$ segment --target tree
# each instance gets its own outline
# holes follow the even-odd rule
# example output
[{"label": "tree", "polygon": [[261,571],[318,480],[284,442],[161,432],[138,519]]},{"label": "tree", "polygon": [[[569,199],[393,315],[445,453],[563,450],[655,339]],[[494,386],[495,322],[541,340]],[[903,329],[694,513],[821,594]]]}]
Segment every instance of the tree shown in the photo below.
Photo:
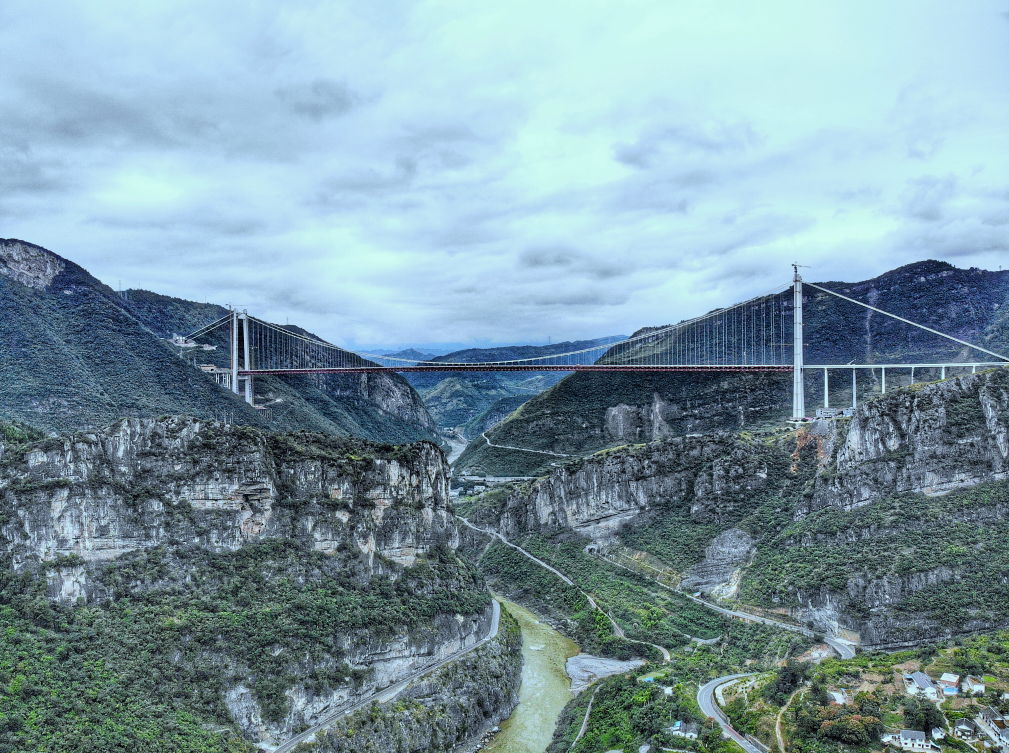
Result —
[{"label": "tree", "polygon": [[934,727],[945,728],[945,720],[940,710],[931,702],[913,697],[909,697],[905,703],[904,716],[906,727],[910,729],[928,732]]}]

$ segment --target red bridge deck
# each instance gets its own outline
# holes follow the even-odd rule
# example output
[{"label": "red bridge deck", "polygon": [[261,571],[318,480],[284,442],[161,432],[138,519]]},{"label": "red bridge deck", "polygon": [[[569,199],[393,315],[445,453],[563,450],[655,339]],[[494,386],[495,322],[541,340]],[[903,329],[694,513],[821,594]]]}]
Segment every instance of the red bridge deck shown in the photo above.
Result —
[{"label": "red bridge deck", "polygon": [[536,372],[554,371],[563,372],[669,372],[736,373],[746,372],[759,373],[792,373],[792,365],[702,365],[680,366],[626,365],[528,365],[475,363],[468,364],[424,365],[394,367],[372,366],[337,368],[277,369],[239,370],[239,376],[317,374],[404,372],[515,372],[521,371]]}]

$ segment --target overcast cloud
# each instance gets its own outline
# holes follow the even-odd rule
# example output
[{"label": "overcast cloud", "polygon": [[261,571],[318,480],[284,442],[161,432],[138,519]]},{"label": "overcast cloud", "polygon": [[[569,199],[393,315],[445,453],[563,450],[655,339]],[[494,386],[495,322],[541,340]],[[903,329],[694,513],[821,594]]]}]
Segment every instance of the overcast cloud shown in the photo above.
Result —
[{"label": "overcast cloud", "polygon": [[808,279],[865,279],[907,262],[938,257],[960,266],[1009,267],[1009,2],[928,0],[739,3],[708,0],[441,2],[106,2],[98,4],[5,1],[0,4],[0,235],[38,243],[81,264],[105,282],[244,307],[262,317],[295,322],[346,345],[537,342],[600,336],[675,321],[779,286],[788,280],[793,259],[810,266]]}]

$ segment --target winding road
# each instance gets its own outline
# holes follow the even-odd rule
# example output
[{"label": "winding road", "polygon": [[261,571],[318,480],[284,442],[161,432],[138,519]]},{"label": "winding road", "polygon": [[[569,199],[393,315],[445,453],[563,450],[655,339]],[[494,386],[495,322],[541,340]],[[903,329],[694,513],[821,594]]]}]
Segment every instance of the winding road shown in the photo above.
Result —
[{"label": "winding road", "polygon": [[717,687],[730,683],[741,678],[751,676],[756,673],[739,673],[714,679],[705,684],[698,689],[697,701],[704,715],[716,719],[721,725],[723,735],[739,744],[748,753],[762,753],[764,752],[745,739],[745,737],[732,728],[727,717],[715,701],[713,696]]},{"label": "winding road", "polygon": [[[729,609],[671,587],[650,576],[643,574],[600,554],[598,556],[611,564],[650,579],[664,589],[679,594],[704,607],[727,616],[776,627],[798,633],[810,637],[814,636],[816,632],[804,627],[767,618],[741,611]],[[824,635],[824,641],[843,659],[850,659],[855,657],[855,652],[852,646],[839,640],[833,635]]]},{"label": "winding road", "polygon": [[627,638],[623,630],[609,613],[600,606],[591,595],[579,588],[571,579],[555,568],[536,557],[524,549],[507,540],[503,535],[497,532],[477,527],[464,517],[456,515],[459,520],[472,529],[499,540],[506,545],[516,550],[537,564],[554,574],[567,584],[577,589],[586,597],[593,609],[597,610],[606,616],[618,637],[633,643],[650,646],[660,651],[666,664],[671,660],[671,654],[665,647],[647,642]]},{"label": "winding road", "polygon": [[549,455],[557,457],[573,457],[572,455],[560,453],[509,446],[499,445],[492,443],[486,435],[484,431],[481,435],[490,447],[525,452]]},{"label": "winding road", "polygon": [[486,643],[497,635],[499,629],[501,608],[496,599],[493,603],[491,627],[486,636],[468,648],[462,649],[435,663],[416,671],[395,684],[376,692],[354,704],[329,715],[310,728],[286,741],[273,750],[273,753],[287,753],[300,744],[312,740],[318,732],[332,725],[344,717],[368,706],[375,701],[383,702],[390,700],[400,693],[411,683],[427,674],[463,657]]}]

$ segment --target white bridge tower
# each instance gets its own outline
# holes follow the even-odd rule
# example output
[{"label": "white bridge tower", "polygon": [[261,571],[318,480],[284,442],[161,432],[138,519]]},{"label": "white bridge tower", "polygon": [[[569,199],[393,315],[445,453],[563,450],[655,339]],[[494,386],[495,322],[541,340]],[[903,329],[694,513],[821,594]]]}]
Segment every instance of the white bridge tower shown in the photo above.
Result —
[{"label": "white bridge tower", "polygon": [[793,338],[793,402],[792,419],[800,419],[805,417],[804,381],[803,366],[803,323],[802,300],[802,279],[798,271],[798,264],[793,264],[794,273],[793,304],[794,315]]}]

